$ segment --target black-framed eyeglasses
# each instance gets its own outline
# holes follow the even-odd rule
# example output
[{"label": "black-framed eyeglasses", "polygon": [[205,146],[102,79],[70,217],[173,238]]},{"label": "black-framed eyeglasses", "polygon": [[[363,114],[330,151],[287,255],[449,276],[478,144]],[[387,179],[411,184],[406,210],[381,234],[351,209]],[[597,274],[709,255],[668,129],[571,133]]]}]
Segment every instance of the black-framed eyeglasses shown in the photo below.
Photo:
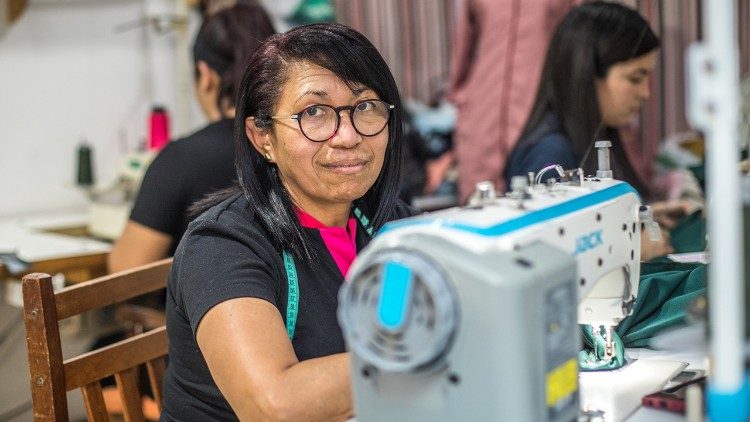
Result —
[{"label": "black-framed eyeglasses", "polygon": [[298,122],[300,129],[305,137],[314,142],[323,142],[329,140],[338,131],[341,119],[340,112],[348,109],[351,123],[357,133],[363,136],[375,136],[382,132],[389,123],[390,111],[396,107],[381,100],[371,99],[364,99],[350,106],[335,107],[323,104],[314,104],[306,107],[298,113],[288,116],[271,116],[272,119],[294,119]]}]

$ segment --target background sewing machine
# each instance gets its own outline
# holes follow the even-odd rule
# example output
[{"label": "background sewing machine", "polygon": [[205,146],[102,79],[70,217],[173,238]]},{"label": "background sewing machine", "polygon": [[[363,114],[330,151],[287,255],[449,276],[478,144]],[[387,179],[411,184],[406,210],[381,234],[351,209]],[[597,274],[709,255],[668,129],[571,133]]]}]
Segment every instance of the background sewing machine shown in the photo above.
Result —
[{"label": "background sewing machine", "polygon": [[638,289],[641,222],[651,223],[649,207],[643,207],[635,191],[627,184],[610,178],[607,142],[598,142],[600,168],[596,178],[584,179],[580,172],[569,173],[572,181],[526,184],[523,178],[514,180],[512,193],[498,198],[489,185],[481,185],[471,205],[388,224],[360,255],[351,270],[350,283],[341,290],[339,317],[350,352],[357,420],[521,420],[574,420],[578,413],[578,353],[580,349],[578,323],[604,327],[607,333],[629,313]]},{"label": "background sewing machine", "polygon": [[160,150],[168,144],[170,139],[170,131],[169,114],[165,108],[157,105],[153,107],[150,114],[148,127],[149,135],[146,143],[141,149],[130,153],[120,160],[114,180],[110,184],[100,188],[93,187],[94,180],[90,149],[86,144],[80,145],[78,155],[78,185],[85,188],[90,200],[88,232],[96,237],[112,240],[119,238],[129,218],[132,207],[147,169]]},{"label": "background sewing machine", "polygon": [[147,150],[132,153],[123,158],[118,167],[114,181],[108,186],[101,189],[88,189],[89,199],[90,197],[88,232],[96,237],[113,240],[118,238],[122,232],[129,218],[131,210],[141,182],[149,165],[159,151],[156,150]]}]

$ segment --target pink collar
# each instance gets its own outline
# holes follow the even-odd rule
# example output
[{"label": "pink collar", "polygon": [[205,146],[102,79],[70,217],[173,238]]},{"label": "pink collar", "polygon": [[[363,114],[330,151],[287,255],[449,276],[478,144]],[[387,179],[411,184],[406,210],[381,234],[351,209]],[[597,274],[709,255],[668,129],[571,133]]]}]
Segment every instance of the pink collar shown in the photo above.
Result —
[{"label": "pink collar", "polygon": [[356,255],[356,232],[357,226],[356,221],[352,216],[348,219],[346,228],[340,227],[330,227],[325,225],[303,210],[295,207],[295,212],[301,225],[306,228],[317,229],[320,233],[323,240],[327,248],[342,274],[346,275]]}]

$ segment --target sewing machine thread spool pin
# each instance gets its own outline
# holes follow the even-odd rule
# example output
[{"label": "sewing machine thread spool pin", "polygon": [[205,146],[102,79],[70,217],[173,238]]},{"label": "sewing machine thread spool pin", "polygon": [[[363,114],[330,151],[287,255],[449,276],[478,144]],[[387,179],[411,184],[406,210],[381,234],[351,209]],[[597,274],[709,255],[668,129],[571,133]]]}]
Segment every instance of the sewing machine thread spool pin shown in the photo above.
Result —
[{"label": "sewing machine thread spool pin", "polygon": [[521,193],[525,190],[528,185],[528,179],[524,176],[513,176],[511,179],[510,188],[513,193]]},{"label": "sewing machine thread spool pin", "polygon": [[490,181],[481,181],[476,184],[474,192],[470,196],[468,200],[468,206],[470,207],[479,209],[485,205],[489,204],[496,200],[498,196],[493,183]]},{"label": "sewing machine thread spool pin", "polygon": [[476,184],[476,191],[480,202],[485,203],[489,202],[497,198],[497,194],[494,186],[491,181],[484,181]]},{"label": "sewing machine thread spool pin", "polygon": [[610,156],[609,149],[612,145],[611,141],[605,140],[595,142],[595,147],[597,150],[598,164],[598,168],[596,174],[596,178],[613,178],[613,173],[610,166]]}]

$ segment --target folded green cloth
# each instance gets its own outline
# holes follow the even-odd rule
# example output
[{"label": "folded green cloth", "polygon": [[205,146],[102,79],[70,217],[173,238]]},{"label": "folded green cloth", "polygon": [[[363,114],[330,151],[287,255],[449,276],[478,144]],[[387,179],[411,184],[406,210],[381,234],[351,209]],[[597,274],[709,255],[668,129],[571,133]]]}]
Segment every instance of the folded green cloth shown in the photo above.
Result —
[{"label": "folded green cloth", "polygon": [[649,339],[662,330],[679,325],[684,324],[688,307],[699,297],[706,294],[707,288],[707,265],[694,263],[679,263],[673,262],[667,263],[655,262],[653,263],[643,263],[641,267],[641,279],[638,293],[632,314],[621,322],[616,330],[622,339],[625,347],[648,347]]},{"label": "folded green cloth", "polygon": [[692,172],[699,184],[704,193],[706,188],[705,185],[705,164],[701,163],[703,164],[688,167],[688,170]]},{"label": "folded green cloth", "polygon": [[707,243],[706,238],[706,220],[701,209],[681,219],[679,223],[670,231],[670,237],[671,243],[676,253],[700,252],[706,250]]},{"label": "folded green cloth", "polygon": [[[699,297],[706,294],[707,286],[707,265],[698,263],[677,263],[665,257],[658,257],[651,261],[642,263],[639,289],[631,315],[621,322],[613,334],[613,339],[616,355],[611,360],[603,360],[605,344],[604,335],[594,336],[590,326],[581,326],[584,348],[579,354],[579,366],[582,371],[596,371],[617,369],[625,364],[624,347],[646,347],[652,337],[662,330],[684,324],[688,307]],[[670,234],[672,245],[677,253],[697,252],[706,250],[706,222],[700,210],[681,220]]]},{"label": "folded green cloth", "polygon": [[625,364],[624,347],[646,347],[652,337],[662,330],[684,324],[689,306],[699,297],[706,294],[707,284],[707,265],[695,263],[657,262],[642,263],[639,289],[631,316],[623,320],[612,335],[616,354],[613,359],[603,360],[605,343],[604,336],[594,336],[590,326],[581,326],[584,348],[579,354],[579,367],[583,371],[613,370],[621,367]]}]

